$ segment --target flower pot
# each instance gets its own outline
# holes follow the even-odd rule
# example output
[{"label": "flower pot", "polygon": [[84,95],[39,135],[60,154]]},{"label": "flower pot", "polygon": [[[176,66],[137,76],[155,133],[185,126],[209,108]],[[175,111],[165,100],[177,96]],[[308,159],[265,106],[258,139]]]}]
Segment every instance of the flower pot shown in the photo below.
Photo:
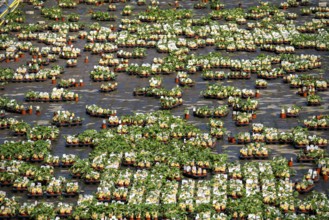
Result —
[{"label": "flower pot", "polygon": [[252,113],[252,119],[256,119],[257,117],[256,113]]},{"label": "flower pot", "polygon": [[189,114],[185,114],[185,117],[184,117],[187,121],[190,117],[190,115]]},{"label": "flower pot", "polygon": [[317,168],[316,171],[318,175],[321,173],[321,168]]},{"label": "flower pot", "polygon": [[76,103],[77,102],[79,101],[79,97],[76,96],[74,99]]},{"label": "flower pot", "polygon": [[175,79],[175,83],[178,84],[179,82],[179,77],[176,77]]},{"label": "flower pot", "polygon": [[79,86],[80,84],[80,87],[84,86],[84,82],[80,82]]},{"label": "flower pot", "polygon": [[293,166],[293,161],[291,160],[289,161],[288,162],[288,166],[291,167]]},{"label": "flower pot", "polygon": [[102,123],[101,129],[102,127],[102,129],[106,129],[107,128],[107,124],[106,123]]},{"label": "flower pot", "polygon": [[303,92],[303,97],[307,97],[307,92]]},{"label": "flower pot", "polygon": [[259,98],[260,97],[260,93],[257,91],[255,94],[255,98]]},{"label": "flower pot", "polygon": [[237,143],[236,142],[236,138],[234,137],[230,137],[230,138],[229,142],[233,144]]},{"label": "flower pot", "polygon": [[6,58],[6,63],[9,63],[10,61],[10,59],[8,58]]},{"label": "flower pot", "polygon": [[323,177],[324,181],[328,181],[329,177],[328,178],[328,174],[324,174]]},{"label": "flower pot", "polygon": [[75,82],[74,86],[77,87],[79,86],[79,83],[77,82]]},{"label": "flower pot", "polygon": [[286,113],[280,113],[280,118],[285,119],[286,117]]},{"label": "flower pot", "polygon": [[33,109],[31,108],[29,108],[28,112],[31,116],[33,112]]},{"label": "flower pot", "polygon": [[56,78],[54,76],[52,79],[52,84],[55,85],[56,83]]},{"label": "flower pot", "polygon": [[21,113],[22,115],[26,115],[26,110],[24,109],[22,109]]},{"label": "flower pot", "polygon": [[84,63],[88,63],[89,61],[88,57],[86,57],[84,61]]},{"label": "flower pot", "polygon": [[36,114],[37,116],[41,115],[41,111],[40,110],[36,110]]}]

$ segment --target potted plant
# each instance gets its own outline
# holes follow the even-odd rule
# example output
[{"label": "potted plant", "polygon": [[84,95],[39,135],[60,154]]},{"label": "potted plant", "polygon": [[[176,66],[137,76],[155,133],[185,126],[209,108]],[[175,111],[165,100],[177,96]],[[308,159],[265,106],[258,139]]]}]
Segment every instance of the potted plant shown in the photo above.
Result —
[{"label": "potted plant", "polygon": [[307,98],[307,105],[312,106],[317,106],[321,105],[322,99],[319,95],[309,95]]},{"label": "potted plant", "polygon": [[286,108],[285,107],[286,116],[289,117],[298,117],[301,109],[302,109],[302,108],[296,105],[293,105],[293,106]]}]

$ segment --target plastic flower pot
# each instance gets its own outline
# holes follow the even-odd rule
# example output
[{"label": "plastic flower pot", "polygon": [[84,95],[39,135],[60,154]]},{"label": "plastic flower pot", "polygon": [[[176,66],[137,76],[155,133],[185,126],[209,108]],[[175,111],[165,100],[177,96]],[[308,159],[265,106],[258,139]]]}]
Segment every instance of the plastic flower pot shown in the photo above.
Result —
[{"label": "plastic flower pot", "polygon": [[40,107],[38,105],[36,108],[36,114],[37,116],[41,115]]},{"label": "plastic flower pot", "polygon": [[31,116],[33,112],[33,110],[32,106],[31,106],[28,111],[28,112]]},{"label": "plastic flower pot", "polygon": [[52,77],[52,84],[55,85],[56,83],[56,77]]},{"label": "plastic flower pot", "polygon": [[289,162],[288,160],[288,166],[291,167],[293,166],[293,161],[292,158]]},{"label": "plastic flower pot", "polygon": [[190,117],[189,113],[185,113],[184,119],[185,118],[187,121]]},{"label": "plastic flower pot", "polygon": [[89,61],[89,59],[87,55],[84,61],[84,63],[88,63]]},{"label": "plastic flower pot", "polygon": [[22,109],[21,112],[22,115],[26,115],[26,110],[24,109]]}]

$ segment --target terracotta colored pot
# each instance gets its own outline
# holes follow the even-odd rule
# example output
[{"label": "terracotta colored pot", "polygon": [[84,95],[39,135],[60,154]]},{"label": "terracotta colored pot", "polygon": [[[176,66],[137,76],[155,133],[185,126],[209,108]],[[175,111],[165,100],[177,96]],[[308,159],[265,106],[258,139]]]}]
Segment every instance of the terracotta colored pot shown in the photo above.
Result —
[{"label": "terracotta colored pot", "polygon": [[107,124],[106,123],[102,123],[101,129],[102,127],[102,129],[106,129],[107,128]]}]

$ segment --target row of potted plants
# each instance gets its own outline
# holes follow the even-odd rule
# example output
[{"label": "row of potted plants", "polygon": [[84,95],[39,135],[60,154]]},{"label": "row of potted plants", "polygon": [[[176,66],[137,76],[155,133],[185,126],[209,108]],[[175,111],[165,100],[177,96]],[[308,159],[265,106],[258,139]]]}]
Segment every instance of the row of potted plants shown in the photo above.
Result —
[{"label": "row of potted plants", "polygon": [[142,87],[140,88],[135,88],[133,94],[133,95],[138,96],[147,96],[160,98],[162,96],[168,97],[172,97],[181,98],[182,96],[182,89],[178,87],[173,87],[172,89],[168,90],[164,88],[160,87],[158,88],[146,87]]},{"label": "row of potted plants", "polygon": [[2,145],[1,152],[0,154],[2,159],[12,159],[16,158],[20,160],[42,161],[49,152],[51,144],[52,143],[48,140],[40,140],[36,141],[29,141],[11,142],[7,142]]},{"label": "row of potted plants", "polygon": [[0,100],[0,108],[8,112],[16,113],[21,114],[25,114],[28,109],[28,108],[20,103],[19,103],[14,99],[10,99],[6,97],[1,97]]},{"label": "row of potted plants", "polygon": [[252,90],[247,89],[243,89],[241,90],[232,86],[223,86],[222,84],[216,83],[214,84],[209,84],[207,87],[207,89],[201,92],[204,98],[226,99],[232,97],[236,97],[247,98],[251,97],[251,98],[255,97],[255,92]]},{"label": "row of potted plants", "polygon": [[269,155],[269,149],[264,145],[266,144],[258,143],[251,143],[246,145],[242,148],[240,150],[240,159],[268,159]]},{"label": "row of potted plants", "polygon": [[96,66],[93,68],[95,69],[90,72],[90,76],[93,81],[108,81],[115,80],[117,75],[113,72],[111,71],[109,67],[100,66]]},{"label": "row of potted plants", "polygon": [[228,115],[229,111],[228,106],[226,105],[222,106],[220,106],[216,108],[211,108],[207,106],[200,107],[196,108],[193,109],[193,115],[194,115],[198,117],[224,117]]},{"label": "row of potted plants", "polygon": [[54,112],[54,115],[51,122],[54,125],[58,127],[75,126],[82,125],[83,119],[78,116],[75,116],[75,114],[71,112],[67,111],[56,111],[58,112]]},{"label": "row of potted plants", "polygon": [[0,121],[0,129],[3,129],[12,128],[10,127],[16,124],[20,122],[17,119],[13,118],[1,118]]},{"label": "row of potted plants", "polygon": [[308,131],[303,128],[298,126],[293,128],[289,131],[280,131],[276,128],[266,127],[262,124],[258,123],[252,123],[252,132],[243,132],[239,133],[233,138],[241,144],[244,144],[252,142],[257,142],[271,144],[293,144],[295,148],[299,149],[304,148],[309,145],[316,145],[322,148],[324,148],[327,146],[328,140],[324,138],[315,135],[311,136]]},{"label": "row of potted plants", "polygon": [[79,134],[75,135],[67,135],[69,136],[65,137],[66,141],[66,146],[91,146],[93,145],[93,141],[97,136],[97,131],[95,130],[85,130],[85,131]]},{"label": "row of potted plants", "polygon": [[40,102],[65,101],[72,101],[76,100],[77,97],[78,99],[78,94],[68,90],[64,90],[63,88],[58,89],[54,87],[51,93],[45,92],[40,92],[30,91],[25,94],[25,101],[31,102],[35,101],[38,102],[42,101]]},{"label": "row of potted plants", "polygon": [[39,82],[46,81],[48,77],[49,78],[55,77],[59,77],[59,75],[64,73],[64,69],[61,67],[57,65],[54,66],[50,69],[40,69],[38,64],[37,64],[33,68],[32,64],[30,67],[33,69],[34,73],[29,73],[28,69],[24,66],[19,67],[16,69],[16,73],[11,70],[8,69],[3,72],[4,74],[1,80],[1,81],[16,82],[14,83],[23,82],[35,82],[33,81]]},{"label": "row of potted plants", "polygon": [[310,130],[327,130],[328,128],[328,115],[321,115],[317,116],[311,116],[313,117],[309,119],[305,119],[303,122],[305,127],[306,127]]},{"label": "row of potted plants", "polygon": [[297,161],[300,162],[314,162],[318,159],[322,158],[326,156],[326,152],[322,149],[317,146],[311,145],[309,146],[308,146],[303,150],[300,151],[297,155]]}]

